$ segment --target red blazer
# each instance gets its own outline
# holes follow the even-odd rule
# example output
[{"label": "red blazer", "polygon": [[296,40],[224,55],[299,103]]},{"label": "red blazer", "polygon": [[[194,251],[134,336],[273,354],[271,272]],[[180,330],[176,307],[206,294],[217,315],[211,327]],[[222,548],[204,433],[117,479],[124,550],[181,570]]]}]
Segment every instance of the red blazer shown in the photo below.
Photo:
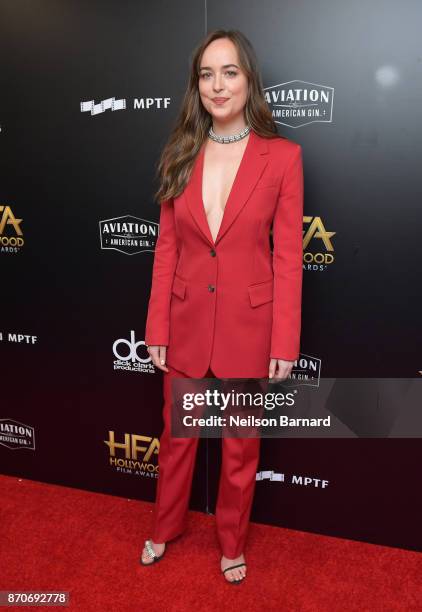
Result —
[{"label": "red blazer", "polygon": [[[212,238],[202,200],[202,176],[205,142],[196,158],[190,179],[183,193],[161,203],[160,232],[156,245],[146,326],[145,341],[147,345],[167,345],[166,363],[192,378],[204,378],[209,366],[218,378],[255,378],[268,377],[270,357],[291,360],[298,359],[300,343],[303,245],[303,174],[301,146],[285,138],[266,139],[251,131],[225,210],[215,244]],[[268,238],[273,223],[273,253]]]}]

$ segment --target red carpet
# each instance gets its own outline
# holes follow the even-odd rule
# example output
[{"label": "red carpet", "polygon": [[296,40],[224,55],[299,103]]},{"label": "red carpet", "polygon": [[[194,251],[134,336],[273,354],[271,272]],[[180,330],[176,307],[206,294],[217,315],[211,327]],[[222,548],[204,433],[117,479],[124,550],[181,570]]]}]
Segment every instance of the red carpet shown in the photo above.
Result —
[{"label": "red carpet", "polygon": [[[220,553],[217,542],[213,516],[191,511],[187,534],[168,545],[165,559],[150,567],[141,566],[138,560],[143,542],[149,536],[152,504],[0,475],[1,512],[0,517],[1,556],[0,567],[0,590],[65,590],[70,592],[71,603],[67,610],[86,612],[181,611],[192,609],[241,611],[274,610],[285,612],[413,611],[422,610],[422,555],[418,553],[251,523],[245,556],[248,564],[248,576],[240,586],[227,585],[219,571]],[[28,610],[28,607],[13,607],[12,610]],[[38,607],[33,609],[59,609],[55,607]]]}]

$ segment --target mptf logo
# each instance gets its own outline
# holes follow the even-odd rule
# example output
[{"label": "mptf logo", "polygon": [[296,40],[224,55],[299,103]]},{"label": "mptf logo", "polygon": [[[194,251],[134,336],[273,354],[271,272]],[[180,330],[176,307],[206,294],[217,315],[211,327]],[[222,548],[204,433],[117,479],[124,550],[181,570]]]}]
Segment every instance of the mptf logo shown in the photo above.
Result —
[{"label": "mptf logo", "polygon": [[[115,97],[110,97],[112,98],[104,99],[96,104],[94,100],[82,101],[80,104],[80,109],[82,113],[89,112],[92,116],[104,113],[107,110],[115,111],[120,110],[126,110],[126,99],[115,99]],[[167,97],[145,97],[143,98],[134,98],[132,108],[135,110],[145,111],[166,110],[170,107],[171,98]]]},{"label": "mptf logo", "polygon": [[0,251],[6,253],[15,253],[19,251],[24,244],[23,233],[20,226],[22,219],[15,217],[10,206],[0,204]]},{"label": "mptf logo", "polygon": [[130,215],[99,221],[101,249],[108,250],[116,250],[124,254],[133,255],[142,252],[154,252],[159,233],[159,224],[145,219],[135,217]]},{"label": "mptf logo", "polygon": [[312,477],[293,474],[288,478],[284,473],[276,472],[273,470],[262,470],[256,474],[256,481],[268,480],[271,482],[279,482],[294,485],[324,489],[328,487],[330,481]]},{"label": "mptf logo", "polygon": [[[135,339],[135,331],[131,329],[131,335],[130,340],[122,338],[117,339],[113,344],[113,353],[116,358],[114,361],[114,370],[124,370],[138,372],[155,373],[155,369],[150,356],[146,349],[146,345],[144,340],[136,342]],[[139,347],[143,347],[144,349],[145,358],[138,354]]]},{"label": "mptf logo", "polygon": [[103,100],[96,104],[95,104],[94,100],[84,101],[80,103],[81,112],[90,112],[91,115],[95,115],[103,113],[107,110],[115,111],[122,110],[126,109],[126,99],[120,99],[116,100],[115,97],[113,97]]},{"label": "mptf logo", "polygon": [[271,110],[274,121],[279,124],[294,128],[298,128],[316,122],[332,122],[332,116],[334,89],[335,88],[299,80],[295,80],[264,88],[264,92],[265,98]]}]

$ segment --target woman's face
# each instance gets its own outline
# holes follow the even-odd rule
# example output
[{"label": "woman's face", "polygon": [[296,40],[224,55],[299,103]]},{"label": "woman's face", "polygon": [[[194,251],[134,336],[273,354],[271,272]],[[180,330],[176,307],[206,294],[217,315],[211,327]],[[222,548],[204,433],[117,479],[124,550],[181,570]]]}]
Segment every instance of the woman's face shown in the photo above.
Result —
[{"label": "woman's face", "polygon": [[248,83],[247,76],[240,67],[236,46],[228,39],[222,38],[212,41],[205,50],[200,63],[199,82],[199,91],[202,103],[212,117],[222,122],[231,121],[239,115],[243,117],[243,110],[246,103],[248,91]]}]

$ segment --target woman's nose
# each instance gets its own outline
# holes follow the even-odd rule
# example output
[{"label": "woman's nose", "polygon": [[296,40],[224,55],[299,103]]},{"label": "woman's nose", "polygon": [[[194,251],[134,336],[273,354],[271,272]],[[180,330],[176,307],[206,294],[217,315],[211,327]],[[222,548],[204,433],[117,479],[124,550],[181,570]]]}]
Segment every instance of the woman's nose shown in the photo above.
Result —
[{"label": "woman's nose", "polygon": [[214,89],[219,92],[222,89],[221,84],[221,77],[217,75],[214,80]]}]

